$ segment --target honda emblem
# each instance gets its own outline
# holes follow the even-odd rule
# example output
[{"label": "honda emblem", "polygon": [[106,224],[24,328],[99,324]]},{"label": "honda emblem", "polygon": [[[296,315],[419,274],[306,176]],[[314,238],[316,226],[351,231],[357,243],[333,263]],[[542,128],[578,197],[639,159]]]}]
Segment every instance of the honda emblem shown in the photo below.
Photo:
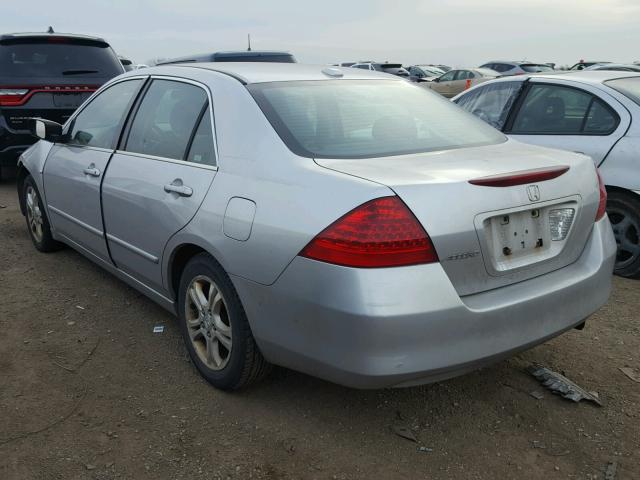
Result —
[{"label": "honda emblem", "polygon": [[529,185],[527,188],[528,197],[531,202],[535,202],[540,200],[540,191],[538,186],[536,185]]}]

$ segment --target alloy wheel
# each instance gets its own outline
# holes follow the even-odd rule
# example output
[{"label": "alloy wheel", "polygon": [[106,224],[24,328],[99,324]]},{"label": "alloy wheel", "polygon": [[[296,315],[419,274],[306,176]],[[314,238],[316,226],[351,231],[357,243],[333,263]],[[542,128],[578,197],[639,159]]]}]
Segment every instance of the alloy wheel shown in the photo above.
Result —
[{"label": "alloy wheel", "polygon": [[38,195],[33,186],[28,185],[26,191],[26,204],[28,225],[33,236],[37,243],[42,242],[43,238],[43,217],[40,209]]},{"label": "alloy wheel", "polygon": [[226,302],[219,288],[212,279],[203,274],[194,278],[187,289],[185,303],[185,317],[190,340],[200,360],[211,370],[222,370],[228,363],[231,355],[232,345],[232,330]]},{"label": "alloy wheel", "polygon": [[608,215],[613,228],[614,235],[618,248],[616,262],[616,270],[626,267],[634,262],[640,255],[640,225],[636,219],[625,210],[614,207],[608,209]]}]

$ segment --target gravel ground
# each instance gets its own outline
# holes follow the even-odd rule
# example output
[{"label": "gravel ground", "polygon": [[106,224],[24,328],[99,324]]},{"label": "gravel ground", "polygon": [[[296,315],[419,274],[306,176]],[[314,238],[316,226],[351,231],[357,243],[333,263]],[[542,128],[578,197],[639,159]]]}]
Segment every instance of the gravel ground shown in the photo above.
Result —
[{"label": "gravel ground", "polygon": [[[255,388],[231,394],[217,391],[202,380],[190,363],[173,316],[70,249],[47,255],[33,249],[19,208],[13,183],[4,181],[0,186],[0,479],[208,479],[225,478],[288,479],[554,478],[604,479],[609,463],[617,465],[616,479],[640,478],[640,385],[623,374],[618,367],[640,368],[640,282],[616,278],[611,301],[588,321],[584,331],[572,331],[530,351],[486,369],[441,383],[407,389],[366,391],[348,389],[280,368]],[[563,373],[586,389],[598,392],[605,406],[570,402],[545,391],[524,369],[534,361]],[[165,325],[164,333],[152,334],[155,325]],[[541,400],[529,395],[532,390],[544,393]],[[415,442],[397,435],[397,431],[415,437]]]}]

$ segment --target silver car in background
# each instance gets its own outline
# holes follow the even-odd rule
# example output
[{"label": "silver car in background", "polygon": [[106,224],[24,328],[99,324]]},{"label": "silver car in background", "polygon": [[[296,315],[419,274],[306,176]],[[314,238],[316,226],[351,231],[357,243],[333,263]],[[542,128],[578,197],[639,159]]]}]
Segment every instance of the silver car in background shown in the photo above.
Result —
[{"label": "silver car in background", "polygon": [[640,74],[620,71],[583,71],[557,75],[529,75],[496,80],[470,90],[453,99],[457,104],[513,138],[527,143],[582,153],[590,156],[598,167],[609,193],[607,208],[618,246],[618,251],[615,272],[622,276],[635,278],[640,276]]},{"label": "silver car in background", "polygon": [[490,69],[497,72],[502,76],[509,76],[543,72],[550,72],[554,70],[553,66],[548,64],[531,62],[529,61],[491,61],[481,65],[481,68]]},{"label": "silver car in background", "polygon": [[63,126],[48,121],[34,120],[34,132],[43,139],[21,156],[18,192],[34,247],[47,253],[66,243],[178,316],[186,347],[198,371],[217,388],[237,389],[263,376],[274,363],[349,386],[365,388],[414,385],[458,375],[513,354],[580,325],[609,298],[615,244],[604,208],[606,193],[588,156],[519,144],[435,94],[399,78],[368,71],[293,64],[205,63],[150,68],[126,73],[102,88]]}]

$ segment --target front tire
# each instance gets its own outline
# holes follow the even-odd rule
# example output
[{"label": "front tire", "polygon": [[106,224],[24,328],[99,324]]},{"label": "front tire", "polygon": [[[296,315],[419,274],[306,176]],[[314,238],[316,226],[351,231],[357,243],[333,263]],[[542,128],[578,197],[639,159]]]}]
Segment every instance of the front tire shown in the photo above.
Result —
[{"label": "front tire", "polygon": [[614,273],[620,276],[630,278],[640,278],[640,200],[636,197],[629,193],[614,191],[608,194],[607,207],[607,213],[611,222],[618,247]]},{"label": "front tire", "polygon": [[39,251],[47,253],[59,250],[63,245],[59,242],[53,239],[49,222],[40,196],[37,189],[35,182],[29,174],[24,181],[22,190],[23,200],[25,206],[26,212],[25,216],[29,233],[33,244]]},{"label": "front tire", "polygon": [[262,356],[254,339],[243,307],[235,289],[226,273],[214,258],[205,252],[193,257],[187,264],[181,276],[178,300],[178,314],[181,332],[191,359],[202,376],[215,387],[224,390],[235,390],[246,386],[262,378],[268,373],[270,366]]}]

